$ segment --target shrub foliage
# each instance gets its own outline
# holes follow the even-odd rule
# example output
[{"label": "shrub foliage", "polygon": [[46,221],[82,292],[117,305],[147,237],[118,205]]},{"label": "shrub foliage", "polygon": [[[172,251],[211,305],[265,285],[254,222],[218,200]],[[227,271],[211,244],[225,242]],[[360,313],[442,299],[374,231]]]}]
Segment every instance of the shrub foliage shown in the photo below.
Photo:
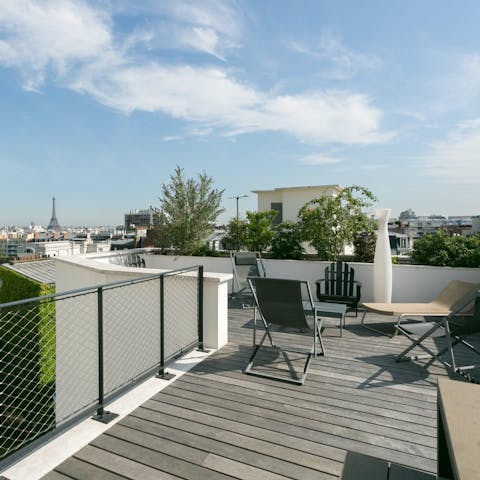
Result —
[{"label": "shrub foliage", "polygon": [[414,263],[427,265],[442,266],[465,267],[480,267],[480,234],[472,235],[467,237],[461,236],[453,236],[445,231],[441,231],[434,233],[430,233],[415,241],[413,247],[412,259]]}]

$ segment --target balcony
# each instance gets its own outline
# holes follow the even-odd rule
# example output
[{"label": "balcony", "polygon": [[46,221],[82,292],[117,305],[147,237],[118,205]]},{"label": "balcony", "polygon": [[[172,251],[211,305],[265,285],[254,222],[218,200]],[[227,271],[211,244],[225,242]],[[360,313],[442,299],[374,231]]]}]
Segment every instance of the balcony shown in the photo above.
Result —
[{"label": "balcony", "polygon": [[[192,479],[212,478],[273,479],[334,479],[340,476],[347,451],[359,452],[431,472],[437,469],[437,378],[450,375],[441,364],[426,365],[421,362],[396,363],[394,358],[409,342],[402,336],[389,338],[362,328],[358,318],[348,317],[343,336],[339,337],[338,324],[328,320],[324,333],[326,356],[313,358],[306,384],[300,387],[242,374],[252,347],[252,312],[230,302],[228,310],[228,342],[174,381],[150,379],[158,385],[151,388],[151,396],[129,414],[113,421],[101,435],[93,419],[84,422],[84,429],[95,430],[86,444],[66,459],[45,469],[50,449],[62,450],[61,446],[45,445],[31,462],[18,463],[2,473],[9,479],[44,478],[49,480],[98,478],[119,479],[177,478]],[[435,280],[452,276],[479,281],[478,270],[435,271]],[[295,268],[304,268],[302,277],[307,278],[319,271],[319,264],[298,266],[287,262],[287,275],[296,276]],[[155,256],[145,258],[147,267],[162,262],[175,262],[175,266],[185,268],[186,259],[165,259]],[[268,368],[286,368],[277,356],[265,355],[261,361]],[[398,295],[407,295],[415,286],[411,281],[399,286]],[[392,323],[392,318],[369,314],[369,322]],[[414,278],[425,278],[430,270],[416,267]],[[79,264],[63,266],[70,270],[66,278],[71,282],[73,270],[80,268]],[[427,288],[422,282],[416,289],[416,298]],[[304,336],[296,335],[298,345],[308,344]],[[408,278],[408,271],[400,269],[397,278]],[[441,341],[431,345],[433,349],[441,348]],[[216,271],[227,271],[227,265],[221,265]],[[126,276],[126,271],[116,269],[116,274]],[[270,271],[281,266],[270,264]],[[475,338],[476,346],[480,345],[480,338]],[[108,402],[104,408],[114,410]]]}]

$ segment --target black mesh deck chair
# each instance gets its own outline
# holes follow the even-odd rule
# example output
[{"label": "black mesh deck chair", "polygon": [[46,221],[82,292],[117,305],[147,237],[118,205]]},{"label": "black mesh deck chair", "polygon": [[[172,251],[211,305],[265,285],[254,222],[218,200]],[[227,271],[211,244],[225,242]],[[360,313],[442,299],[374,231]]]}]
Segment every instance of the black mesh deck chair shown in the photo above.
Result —
[{"label": "black mesh deck chair", "polygon": [[[480,289],[465,295],[452,308],[451,313],[434,321],[403,323],[399,321],[395,327],[399,333],[401,333],[411,340],[411,344],[397,356],[396,361],[414,360],[427,358],[431,359],[427,366],[436,360],[442,363],[449,369],[471,380],[469,372],[475,368],[480,367],[480,363],[460,366],[455,356],[454,348],[462,344],[467,350],[480,355],[480,351],[467,341],[467,337],[476,334],[480,339],[480,301]],[[436,353],[427,344],[428,340],[434,339],[444,337],[446,345]],[[427,354],[407,356],[415,347],[420,347]]]},{"label": "black mesh deck chair", "polygon": [[358,313],[358,306],[361,296],[361,283],[354,279],[355,270],[346,263],[347,262],[338,261],[332,263],[326,267],[324,272],[325,277],[316,281],[316,289],[317,297],[320,302],[330,302],[346,304],[348,311],[354,310],[356,317]]},{"label": "black mesh deck chair", "polygon": [[248,276],[255,277],[265,277],[266,273],[260,252],[230,252],[231,262],[232,260],[233,278],[232,297],[236,298],[253,305],[253,295],[249,284],[247,280]]},{"label": "black mesh deck chair", "polygon": [[[248,281],[254,296],[255,305],[262,319],[265,331],[259,344],[255,345],[244,373],[301,385],[304,384],[312,356],[323,355],[325,352],[321,335],[322,320],[317,318],[308,282],[297,280],[279,279],[256,277],[249,277]],[[286,360],[290,373],[289,377],[274,375],[253,368],[254,361],[268,336],[271,346],[277,348]],[[274,325],[286,329],[293,329],[293,332],[289,332],[289,336],[293,337],[308,331],[312,331],[313,346],[308,350],[297,348],[278,347],[272,340],[271,330]],[[301,376],[297,375],[291,366],[286,352],[293,352],[305,355],[306,359]],[[302,288],[307,293],[308,301],[302,301]],[[320,346],[320,351],[317,350],[317,340]],[[256,321],[254,327],[254,339],[256,330]],[[310,313],[310,320],[307,318]]]}]

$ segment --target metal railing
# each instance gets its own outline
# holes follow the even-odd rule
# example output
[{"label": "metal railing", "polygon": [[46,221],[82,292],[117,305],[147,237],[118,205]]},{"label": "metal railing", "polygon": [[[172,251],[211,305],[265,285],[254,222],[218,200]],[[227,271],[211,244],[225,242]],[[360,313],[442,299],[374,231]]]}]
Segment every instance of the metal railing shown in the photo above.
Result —
[{"label": "metal railing", "polygon": [[95,419],[106,422],[115,414],[105,411],[105,403],[145,378],[155,373],[162,378],[166,377],[165,369],[172,360],[194,348],[203,349],[203,267],[198,266],[148,276],[0,305],[0,465],[10,462],[13,453],[50,431],[66,426],[82,417],[93,414]]}]

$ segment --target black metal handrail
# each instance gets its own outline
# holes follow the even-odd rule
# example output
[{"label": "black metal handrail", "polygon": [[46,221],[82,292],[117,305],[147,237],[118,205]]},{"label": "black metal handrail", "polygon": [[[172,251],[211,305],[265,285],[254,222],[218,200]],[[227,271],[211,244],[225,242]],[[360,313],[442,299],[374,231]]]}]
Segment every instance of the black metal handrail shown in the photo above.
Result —
[{"label": "black metal handrail", "polygon": [[[203,350],[203,266],[195,266],[146,275],[132,279],[123,280],[66,291],[44,296],[0,304],[0,327],[2,321],[8,322],[11,317],[9,311],[14,315],[18,311],[20,318],[30,318],[32,309],[37,305],[54,304],[48,319],[49,323],[55,328],[57,315],[56,310],[56,302],[72,299],[86,295],[96,295],[97,325],[96,330],[98,363],[98,399],[96,404],[85,405],[70,416],[59,418],[54,417],[54,423],[58,423],[63,427],[88,415],[94,410],[95,414],[93,418],[106,424],[117,414],[105,410],[105,404],[120,393],[136,385],[148,375],[147,371],[142,371],[132,379],[128,380],[128,385],[113,381],[114,387],[105,395],[105,375],[104,354],[105,340],[104,335],[105,293],[113,289],[159,280],[160,314],[158,321],[159,326],[160,348],[158,365],[152,363],[152,367],[148,369],[152,374],[157,371],[160,378],[171,378],[165,371],[166,366],[179,355],[165,356],[165,322],[170,319],[165,319],[165,303],[170,301],[165,295],[165,279],[174,276],[191,276],[195,273],[197,287],[196,291],[189,290],[194,296],[192,307],[196,302],[196,327],[189,319],[187,324],[194,328],[195,335],[188,334],[188,339],[181,337],[180,354],[195,348]],[[6,462],[11,464],[11,458],[21,455],[20,449],[51,430],[51,426],[45,427],[41,426],[36,430],[32,428],[33,435],[28,438],[19,438],[12,442],[11,449],[4,445],[0,452],[0,466]],[[0,331],[0,336],[8,338],[8,330]],[[34,415],[36,406],[32,404],[31,409]],[[0,432],[4,428],[0,417]],[[12,347],[17,348],[12,338],[11,343]],[[184,306],[189,302],[187,298],[184,302]],[[33,322],[37,322],[37,317],[33,317]],[[23,379],[18,376],[18,382]]]}]

